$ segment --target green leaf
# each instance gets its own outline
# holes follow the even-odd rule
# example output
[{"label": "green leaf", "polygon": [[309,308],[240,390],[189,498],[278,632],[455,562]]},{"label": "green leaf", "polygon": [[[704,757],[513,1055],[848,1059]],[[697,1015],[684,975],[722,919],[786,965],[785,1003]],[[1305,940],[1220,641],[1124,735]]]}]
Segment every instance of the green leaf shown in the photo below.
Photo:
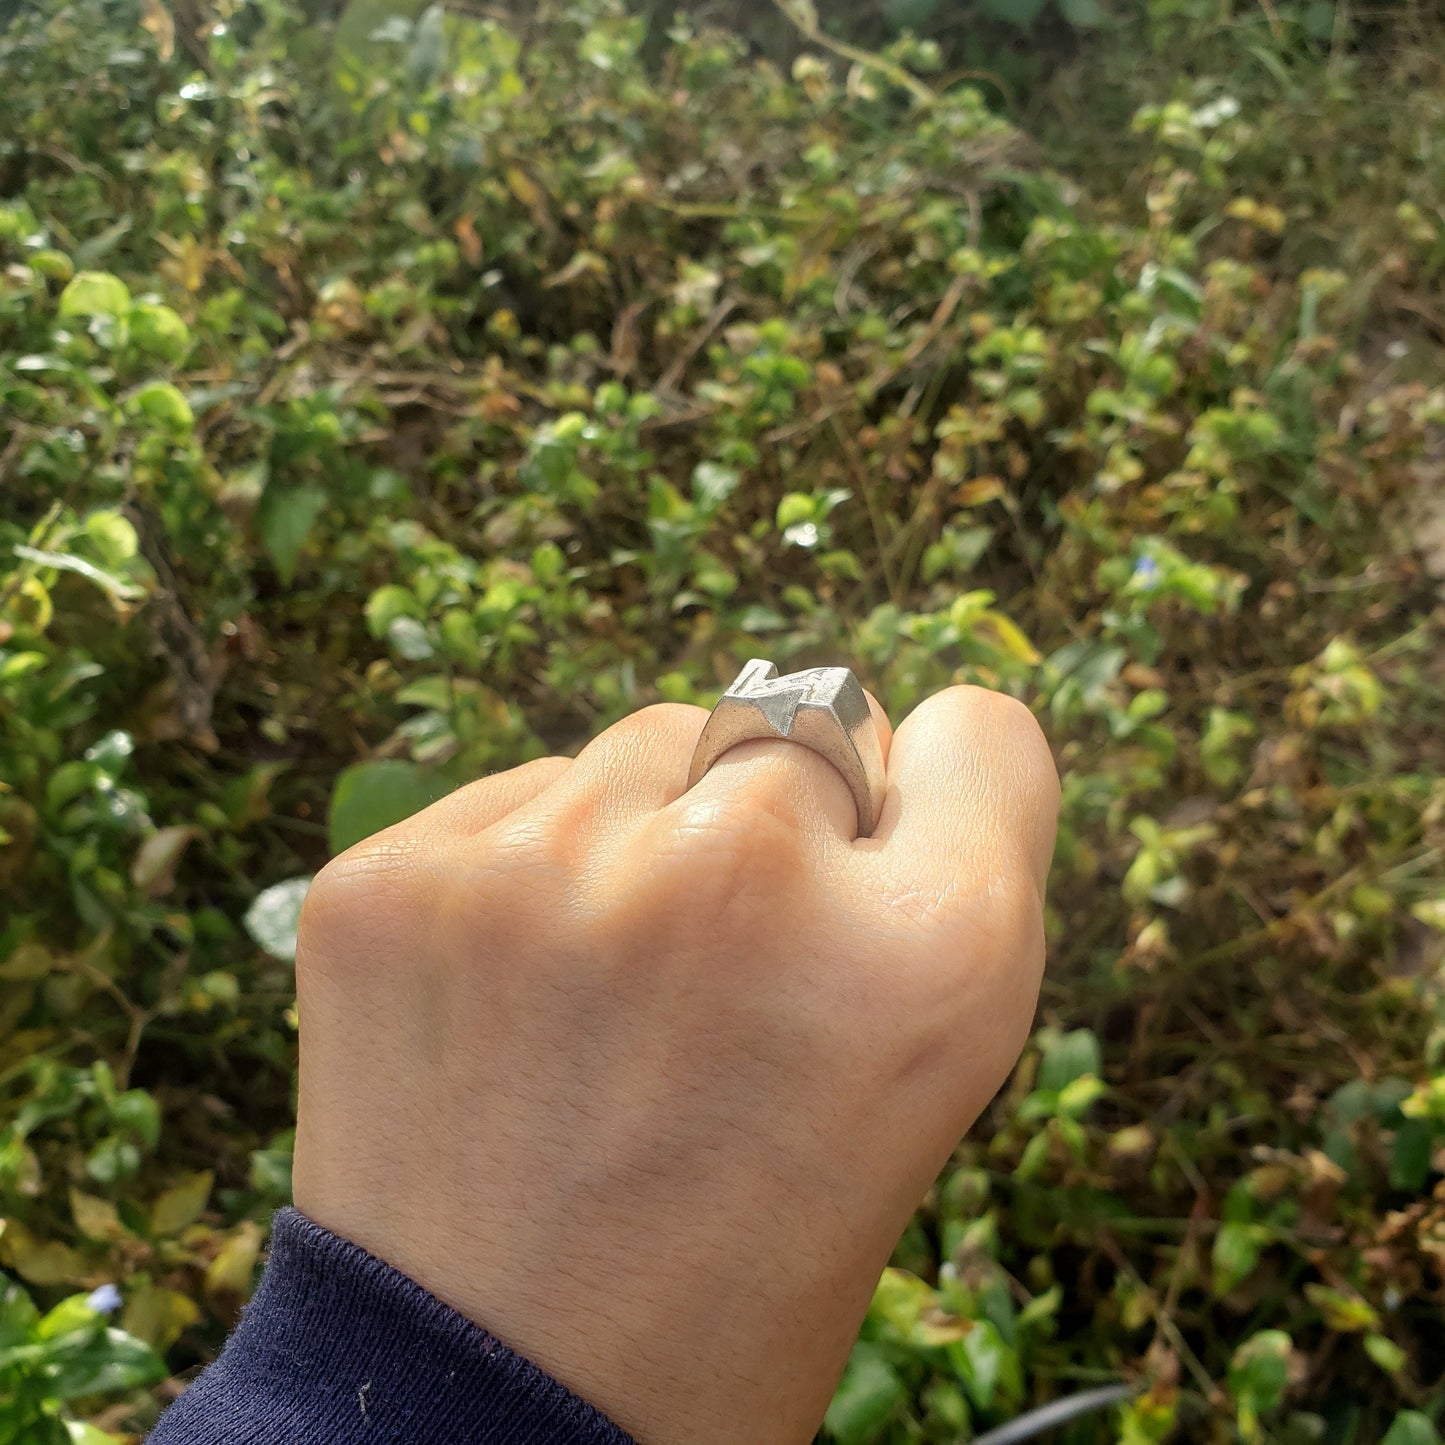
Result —
[{"label": "green leaf", "polygon": [[785,631],[788,627],[788,619],[776,610],[760,604],[752,604],[742,610],[737,619],[737,625],[742,631],[756,635],[773,632]]},{"label": "green leaf", "polygon": [[143,1089],[132,1089],[119,1094],[110,1104],[109,1111],[112,1123],[133,1134],[149,1148],[155,1148],[158,1142],[160,1130],[160,1110],[155,1098]]},{"label": "green leaf", "polygon": [[163,1360],[149,1345],[117,1328],[108,1328],[76,1348],[60,1350],[53,1362],[50,1389],[56,1398],[64,1400],[107,1394],[150,1384],[165,1377],[167,1371]]},{"label": "green leaf", "polygon": [[138,554],[139,540],[133,524],[120,512],[114,509],[103,509],[93,512],[85,518],[84,532],[87,539],[95,549],[104,565],[111,568],[122,567]]},{"label": "green leaf", "polygon": [[901,1335],[909,1336],[923,1312],[935,1303],[935,1293],[926,1281],[904,1269],[890,1267],[884,1270],[877,1283],[869,1308],[869,1317],[884,1321]]},{"label": "green leaf", "polygon": [[102,1317],[88,1303],[88,1294],[80,1293],[66,1298],[53,1307],[40,1321],[36,1331],[37,1338],[46,1341],[61,1341],[70,1336],[83,1334],[88,1337],[97,1332],[102,1323]]},{"label": "green leaf", "polygon": [[1392,1187],[1418,1194],[1424,1187],[1433,1167],[1432,1163],[1435,1147],[1435,1131],[1430,1122],[1423,1119],[1405,1119],[1395,1131],[1389,1161],[1389,1181]]},{"label": "green leaf", "polygon": [[1108,1086],[1094,1074],[1084,1074],[1068,1083],[1057,1095],[1056,1106],[1058,1115],[1063,1118],[1078,1120],[1086,1116],[1094,1104],[1108,1092]]},{"label": "green leaf", "polygon": [[273,479],[266,489],[257,513],[257,523],[262,541],[282,582],[288,585],[294,579],[300,552],[327,503],[327,494],[321,486],[314,484],[289,486]]},{"label": "green leaf", "polygon": [[1396,1414],[1380,1445],[1441,1445],[1441,1436],[1429,1417],[1421,1411],[1405,1410]]},{"label": "green leaf", "polygon": [[733,494],[739,485],[740,474],[736,469],[709,462],[703,462],[695,467],[692,474],[692,487],[695,502],[706,511],[714,511]]},{"label": "green leaf", "polygon": [[83,271],[75,275],[64,289],[59,300],[58,313],[61,318],[103,316],[117,318],[127,313],[131,306],[131,294],[124,282],[118,277],[105,272]]},{"label": "green leaf", "polygon": [[1274,1409],[1282,1401],[1287,1382],[1293,1342],[1287,1333],[1277,1330],[1266,1330],[1257,1333],[1238,1347],[1232,1358],[1228,1374],[1229,1390],[1240,1404],[1248,1403],[1255,1415]]},{"label": "green leaf", "polygon": [[972,1327],[961,1341],[948,1347],[948,1355],[965,1386],[973,1403],[982,1409],[990,1409],[1002,1378],[1009,1369],[1012,1352],[995,1325],[990,1320],[975,1320]]},{"label": "green leaf", "polygon": [[904,1383],[893,1367],[866,1346],[856,1346],[825,1416],[825,1428],[838,1445],[869,1445],[879,1440],[905,1399],[906,1393]]},{"label": "green leaf", "polygon": [[292,1181],[292,1152],[289,1138],[273,1142],[272,1147],[251,1152],[249,1162],[248,1181],[252,1189],[274,1203],[279,1203],[290,1198]]},{"label": "green leaf", "polygon": [[108,774],[114,775],[120,772],[134,752],[135,744],[131,734],[121,729],[112,729],[86,750],[85,758]]},{"label": "green leaf", "polygon": [[436,654],[425,625],[414,617],[398,616],[391,621],[386,630],[387,641],[399,656],[408,661],[427,661]]},{"label": "green leaf", "polygon": [[1303,16],[1303,27],[1306,33],[1311,39],[1321,42],[1330,40],[1335,30],[1338,0],[1313,0],[1305,8]]},{"label": "green leaf", "polygon": [[1250,1275],[1258,1263],[1267,1234],[1258,1226],[1250,1223],[1228,1222],[1221,1225],[1215,1237],[1211,1258],[1215,1294],[1227,1294]]},{"label": "green leaf", "polygon": [[141,302],[132,307],[128,317],[131,345],[141,351],[167,362],[179,362],[190,348],[191,340],[190,331],[182,317],[170,307],[159,303]]},{"label": "green leaf", "polygon": [[77,245],[74,250],[74,259],[77,265],[83,268],[89,267],[114,251],[121,241],[133,228],[135,221],[131,216],[124,216],[107,228]]},{"label": "green leaf", "polygon": [[29,674],[43,670],[50,661],[46,654],[36,651],[23,651],[7,654],[0,652],[0,684],[18,681]]},{"label": "green leaf", "polygon": [[182,1178],[162,1192],[155,1200],[150,1210],[149,1227],[152,1236],[164,1236],[178,1233],[200,1216],[209,1198],[214,1180],[212,1171],[203,1171]]},{"label": "green leaf", "polygon": [[194,825],[174,825],[152,832],[141,844],[132,863],[130,873],[132,883],[143,892],[155,896],[164,896],[174,885],[176,869],[188,845],[203,835]]},{"label": "green leaf", "polygon": [[29,1345],[39,1319],[39,1311],[27,1292],[17,1284],[7,1280],[0,1288],[0,1350],[8,1350],[22,1344]]},{"label": "green leaf", "polygon": [[1364,1343],[1365,1352],[1372,1362],[1388,1375],[1396,1376],[1403,1372],[1408,1363],[1408,1357],[1404,1349],[1384,1335],[1375,1332],[1366,1336]]},{"label": "green leaf", "polygon": [[1088,1028],[1061,1034],[1047,1032],[1041,1033],[1043,1056],[1036,1085],[1039,1090],[1059,1092],[1074,1081],[1086,1075],[1103,1076],[1102,1050],[1097,1037]]},{"label": "green leaf", "polygon": [[1096,28],[1106,23],[1110,17],[1097,0],[1057,0],[1059,10],[1064,19],[1077,28]]},{"label": "green leaf", "polygon": [[175,385],[164,382],[153,382],[136,392],[131,403],[134,410],[177,434],[184,434],[193,427],[194,417],[189,402]]},{"label": "green leaf", "polygon": [[784,495],[778,502],[775,513],[775,525],[780,530],[786,530],[799,524],[811,521],[819,514],[817,499],[810,494],[791,492]]},{"label": "green leaf", "polygon": [[1423,900],[1412,905],[1410,912],[1418,920],[1434,930],[1445,933],[1445,895]]},{"label": "green leaf", "polygon": [[399,616],[408,616],[418,618],[422,615],[420,602],[410,590],[397,584],[386,584],[373,592],[367,602],[365,611],[368,627],[373,637],[380,639],[385,637],[392,622]]},{"label": "green leaf", "polygon": [[334,855],[379,831],[411,816],[444,795],[448,788],[435,776],[410,762],[388,759],[359,763],[346,768],[340,773],[333,788],[328,821],[329,842]]},{"label": "green leaf", "polygon": [[415,90],[422,90],[440,77],[446,60],[445,10],[440,4],[433,4],[427,8],[415,25],[412,42],[407,61],[409,75]]},{"label": "green leaf", "polygon": [[340,69],[351,67],[368,71],[396,64],[387,53],[389,48],[405,43],[411,39],[414,18],[426,5],[426,0],[353,0],[342,9],[334,33],[335,57]]},{"label": "green leaf", "polygon": [[120,1179],[134,1174],[139,1167],[141,1160],[140,1151],[132,1142],[112,1136],[103,1140],[91,1151],[86,1160],[86,1169],[91,1177],[104,1184],[113,1184]]},{"label": "green leaf", "polygon": [[253,940],[270,955],[284,962],[294,962],[301,908],[312,880],[311,874],[292,878],[267,888],[255,898],[243,919],[244,926]]},{"label": "green leaf", "polygon": [[965,577],[982,557],[994,537],[994,528],[984,525],[962,528],[945,528],[939,540],[928,547],[924,554],[922,569],[925,581],[933,581],[946,572]]},{"label": "green leaf", "polygon": [[118,599],[124,601],[135,600],[145,595],[143,589],[125,582],[84,559],[68,554],[44,551],[18,544],[13,550],[16,556],[41,566],[71,572],[86,579]]},{"label": "green leaf", "polygon": [[261,1226],[253,1221],[243,1221],[226,1241],[207,1268],[205,1282],[207,1292],[244,1296],[249,1293],[263,1237]]}]

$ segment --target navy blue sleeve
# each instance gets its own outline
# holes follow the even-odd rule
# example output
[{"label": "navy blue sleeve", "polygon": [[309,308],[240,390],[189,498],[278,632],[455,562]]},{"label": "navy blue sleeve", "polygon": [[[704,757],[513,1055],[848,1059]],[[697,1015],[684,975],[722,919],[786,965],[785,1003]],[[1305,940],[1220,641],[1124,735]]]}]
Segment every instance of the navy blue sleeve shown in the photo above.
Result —
[{"label": "navy blue sleeve", "polygon": [[630,1437],[548,1375],[386,1263],[288,1207],[275,1216],[269,1259],[258,1289],[221,1353],[163,1416],[149,1438],[149,1445],[408,1445],[633,1445]]}]

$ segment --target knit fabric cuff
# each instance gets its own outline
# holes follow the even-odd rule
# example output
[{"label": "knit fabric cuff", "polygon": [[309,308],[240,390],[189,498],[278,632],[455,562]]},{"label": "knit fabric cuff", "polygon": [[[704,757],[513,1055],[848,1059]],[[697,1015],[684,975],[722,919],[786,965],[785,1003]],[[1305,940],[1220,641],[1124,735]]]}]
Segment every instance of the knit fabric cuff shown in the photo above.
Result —
[{"label": "knit fabric cuff", "polygon": [[395,1445],[635,1445],[633,1441],[590,1405],[402,1273],[289,1207],[275,1215],[269,1258],[258,1290],[221,1353],[166,1413],[149,1438],[152,1445]]}]

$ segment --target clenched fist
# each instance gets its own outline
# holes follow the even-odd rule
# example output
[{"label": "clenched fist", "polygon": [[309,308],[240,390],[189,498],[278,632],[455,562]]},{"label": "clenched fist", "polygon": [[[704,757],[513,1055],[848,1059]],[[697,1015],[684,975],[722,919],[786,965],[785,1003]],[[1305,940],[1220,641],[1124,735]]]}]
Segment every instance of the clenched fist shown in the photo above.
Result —
[{"label": "clenched fist", "polygon": [[820,755],[783,740],[740,743],[687,792],[688,763],[708,713],[691,705],[650,706],[610,728],[573,759],[549,757],[473,784],[346,853],[321,872],[305,904],[296,966],[302,1042],[294,1201],[310,1217],[388,1261],[586,1397],[645,1445],[804,1445],[819,1424],[880,1272],[916,1204],[1015,1062],[1030,1027],[1044,955],[1041,903],[1054,837],[1058,784],[1048,747],[1028,710],[1000,694],[954,687],[921,704],[893,735],[876,701],[889,785],[875,835],[856,839],[855,803],[844,781]]}]

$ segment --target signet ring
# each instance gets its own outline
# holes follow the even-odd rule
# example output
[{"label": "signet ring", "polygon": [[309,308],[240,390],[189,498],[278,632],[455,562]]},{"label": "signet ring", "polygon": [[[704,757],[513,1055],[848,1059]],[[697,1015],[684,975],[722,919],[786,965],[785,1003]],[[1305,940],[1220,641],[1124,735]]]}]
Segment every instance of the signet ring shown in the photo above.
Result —
[{"label": "signet ring", "polygon": [[849,667],[818,667],[780,676],[775,664],[762,658],[749,660],[712,710],[700,736],[691,761],[687,786],[692,788],[726,750],[751,739],[782,739],[813,749],[834,766],[847,783],[856,803],[858,837],[870,836],[877,825],[887,787],[879,732],[860,682]]}]

